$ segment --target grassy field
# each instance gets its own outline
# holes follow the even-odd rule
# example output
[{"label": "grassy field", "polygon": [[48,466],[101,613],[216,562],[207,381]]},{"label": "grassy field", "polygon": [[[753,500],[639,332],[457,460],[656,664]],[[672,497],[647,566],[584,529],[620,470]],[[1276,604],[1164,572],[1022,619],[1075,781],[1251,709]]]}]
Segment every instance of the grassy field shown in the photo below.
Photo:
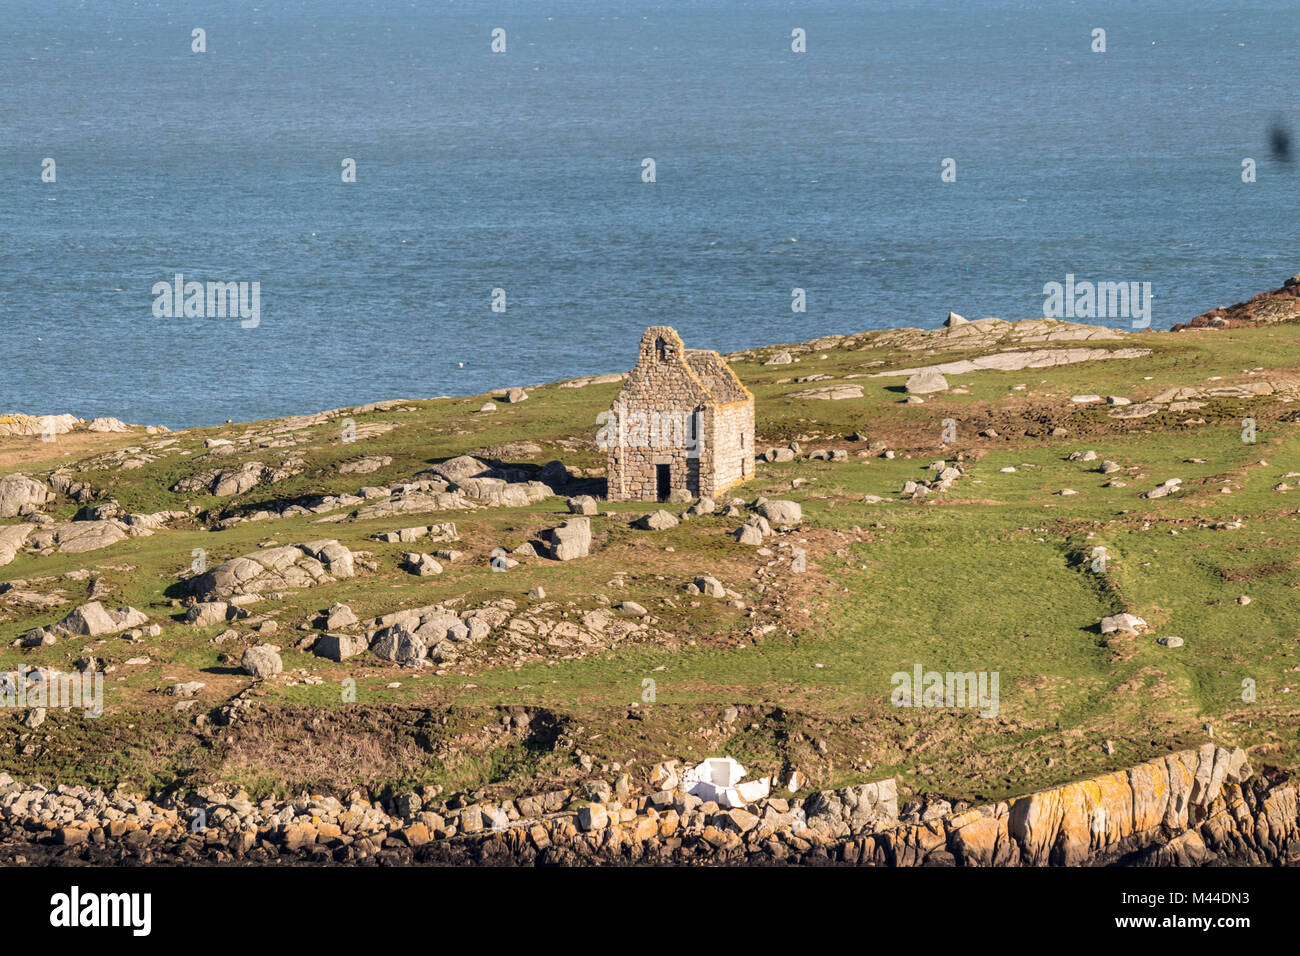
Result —
[{"label": "grassy field", "polygon": [[[37,731],[0,714],[0,769],[29,778],[150,788],[223,782],[261,792],[366,787],[378,792],[425,784],[520,793],[625,769],[638,774],[662,759],[731,754],[760,773],[801,770],[812,789],[896,775],[904,791],[972,801],[999,798],[1125,766],[1208,738],[1248,748],[1256,765],[1295,770],[1300,709],[1300,539],[1295,492],[1273,490],[1300,466],[1300,425],[1286,396],[1210,399],[1200,408],[1131,420],[1109,418],[1107,405],[1069,402],[1079,392],[1146,400],[1169,387],[1300,381],[1300,326],[1144,335],[1089,346],[1151,348],[1150,356],[1010,372],[982,371],[949,377],[954,391],[906,405],[898,379],[869,374],[970,356],[938,339],[923,348],[834,347],[803,351],[794,365],[761,365],[768,352],[732,364],[757,397],[757,449],[798,441],[802,449],[845,449],[849,460],[763,464],[735,496],[791,498],[804,506],[804,528],[778,537],[808,552],[808,573],[799,575],[729,538],[740,520],[699,516],[665,532],[634,531],[626,522],[647,506],[601,503],[591,556],[565,564],[531,557],[504,575],[489,571],[487,552],[528,541],[568,512],[561,496],[527,507],[321,522],[313,515],[211,528],[223,516],[246,514],[271,501],[295,501],[408,479],[437,462],[471,451],[536,465],[558,458],[572,469],[601,469],[595,418],[616,396],[617,384],[533,388],[527,401],[477,412],[487,397],[406,401],[396,408],[328,416],[289,430],[264,422],[185,431],[165,450],[137,431],[70,454],[32,439],[6,440],[31,460],[0,467],[37,475],[62,466],[131,513],[198,507],[192,518],[89,554],[18,555],[0,577],[66,600],[38,611],[0,599],[0,668],[39,665],[68,669],[85,654],[111,666],[103,718],[53,711]],[[321,610],[340,600],[362,617],[461,598],[461,608],[509,598],[525,609],[539,584],[557,617],[631,599],[651,610],[658,638],[492,666],[405,670],[368,654],[337,664],[294,648]],[[178,623],[195,548],[212,564],[263,546],[334,537],[377,562],[378,571],[260,603],[233,639]],[[135,606],[164,626],[160,638],[71,640],[32,650],[9,645],[32,627],[53,623],[86,597],[86,581],[63,576],[86,569],[107,593],[105,604]],[[892,674],[923,670],[998,673],[997,716],[969,708],[902,708],[891,705]],[[377,531],[455,520],[468,557],[434,578],[416,578],[398,567],[405,546],[372,540]],[[176,495],[171,486],[194,473],[251,460],[273,463],[298,456],[301,473],[232,498]],[[287,676],[255,684],[237,669],[242,648],[265,640],[281,646]],[[898,496],[903,482],[933,477],[929,462],[960,457],[965,474],[950,490],[913,501]],[[740,594],[745,608],[686,596],[683,584],[709,572]],[[829,402],[799,396],[809,375],[862,386],[863,398]],[[1123,610],[1146,618],[1153,630],[1137,638],[1102,636],[1097,622]],[[258,701],[245,721],[220,727],[208,715],[241,691]],[[188,679],[204,681],[198,706],[178,713],[161,688]],[[338,464],[372,454],[392,461],[369,475],[340,474]],[[129,471],[105,456],[131,446],[161,457]],[[213,459],[204,441],[257,436],[233,455]],[[1184,490],[1163,499],[1138,494],[1176,476]],[[510,731],[509,714],[528,712],[530,733]],[[264,638],[248,626],[270,616],[279,630]],[[78,506],[64,499],[48,511],[66,521]],[[341,441],[343,418],[355,419],[358,440]],[[1256,441],[1241,440],[1246,417],[1257,421]],[[1180,635],[1184,647],[1162,647],[1155,637]],[[569,488],[600,493],[598,476]],[[1096,470],[1103,458],[1122,466],[1110,476]],[[1106,548],[1105,571],[1094,570],[1095,548]],[[340,693],[345,680],[356,680],[355,702]],[[946,419],[956,428],[956,441],[941,441]],[[1068,460],[1090,449],[1096,461]]]}]

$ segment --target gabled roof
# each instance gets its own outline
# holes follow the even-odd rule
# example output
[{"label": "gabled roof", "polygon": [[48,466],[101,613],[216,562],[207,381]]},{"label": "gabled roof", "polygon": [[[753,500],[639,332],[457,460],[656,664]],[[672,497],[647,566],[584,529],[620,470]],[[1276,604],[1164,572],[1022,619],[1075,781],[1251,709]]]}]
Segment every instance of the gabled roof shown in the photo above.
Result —
[{"label": "gabled roof", "polygon": [[750,399],[752,396],[727,364],[716,351],[706,350],[687,350],[686,361],[716,402],[725,404]]},{"label": "gabled roof", "polygon": [[752,400],[752,396],[718,353],[710,350],[687,350],[676,330],[666,326],[650,326],[641,338],[638,362],[628,377],[625,389],[638,383],[638,372],[665,362],[680,372],[684,381],[696,392],[699,404],[727,404],[741,401]]}]

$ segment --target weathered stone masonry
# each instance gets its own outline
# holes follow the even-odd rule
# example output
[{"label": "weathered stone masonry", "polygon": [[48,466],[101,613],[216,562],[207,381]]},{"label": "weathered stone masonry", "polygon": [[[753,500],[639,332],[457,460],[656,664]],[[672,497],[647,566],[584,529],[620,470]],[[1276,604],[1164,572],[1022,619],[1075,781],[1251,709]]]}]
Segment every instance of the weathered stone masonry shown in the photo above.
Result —
[{"label": "weathered stone masonry", "polygon": [[684,490],[693,497],[715,496],[752,476],[754,457],[754,398],[715,351],[686,349],[676,331],[666,326],[651,326],[641,339],[639,358],[614,403],[602,434],[608,457],[608,500],[645,501],[663,500],[671,492]]}]

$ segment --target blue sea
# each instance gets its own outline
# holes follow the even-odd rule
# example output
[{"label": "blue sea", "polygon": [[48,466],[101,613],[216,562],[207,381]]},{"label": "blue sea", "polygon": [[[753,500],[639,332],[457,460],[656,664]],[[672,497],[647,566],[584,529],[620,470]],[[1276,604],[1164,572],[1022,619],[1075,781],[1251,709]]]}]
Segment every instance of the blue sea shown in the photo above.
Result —
[{"label": "blue sea", "polygon": [[[1295,4],[1286,0],[1106,2],[672,0],[344,2],[340,0],[4,3],[0,40],[0,411],[61,412],[180,427],[301,413],[388,398],[464,394],[631,367],[640,330],[655,322],[675,325],[690,346],[727,350],[883,327],[936,327],[948,314],[1024,318],[1043,314],[1044,283],[1080,280],[1151,283],[1157,329],[1277,285],[1300,268],[1299,166],[1270,151],[1270,124],[1300,130]],[[248,329],[238,318],[155,316],[153,286],[185,280],[260,283],[260,323]],[[792,289],[805,289],[806,312],[792,312]],[[1256,160],[1256,182],[1241,181],[1245,158]],[[793,30],[804,30],[807,52],[792,52]],[[355,160],[356,182],[342,182],[343,160]],[[505,30],[505,53],[492,52],[494,29]],[[643,182],[643,159],[655,160],[655,183]],[[943,160],[955,160],[956,181],[942,181]],[[1092,52],[1096,28],[1105,29],[1106,52]],[[55,160],[55,182],[42,181],[44,159]],[[493,289],[504,290],[505,312],[493,311]],[[206,52],[191,49],[202,28]]]}]

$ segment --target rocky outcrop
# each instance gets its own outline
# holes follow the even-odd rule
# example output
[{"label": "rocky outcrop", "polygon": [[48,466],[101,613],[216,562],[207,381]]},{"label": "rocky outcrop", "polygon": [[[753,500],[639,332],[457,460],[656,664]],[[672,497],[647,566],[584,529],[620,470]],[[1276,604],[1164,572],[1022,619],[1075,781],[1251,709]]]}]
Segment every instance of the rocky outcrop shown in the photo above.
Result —
[{"label": "rocky outcrop", "polygon": [[[637,614],[635,602],[622,602],[629,607],[599,606],[583,610],[576,602],[563,611],[558,603],[546,600],[544,588],[533,588],[529,605],[522,609],[511,599],[491,600],[477,607],[455,609],[456,601],[395,611],[357,624],[362,650],[367,646],[380,658],[407,666],[469,669],[476,672],[487,666],[512,666],[585,656],[597,650],[615,647],[626,641],[660,641],[672,638],[654,626],[643,606]],[[331,654],[319,637],[311,650],[325,657]]]},{"label": "rocky outcrop", "polygon": [[[444,491],[399,490],[388,499],[360,507],[354,512],[354,516],[362,520],[410,514],[430,513],[446,510],[472,510],[480,504],[463,494]],[[445,483],[438,486],[445,489]]]},{"label": "rocky outcrop", "polygon": [[198,576],[191,583],[191,590],[200,602],[218,601],[240,595],[260,594],[271,591],[306,588],[354,576],[353,552],[332,539],[266,549],[225,562]]},{"label": "rocky outcrop", "polygon": [[1141,419],[1163,412],[1183,413],[1197,410],[1216,400],[1229,401],[1251,400],[1261,398],[1275,398],[1287,404],[1300,396],[1300,385],[1292,381],[1281,380],[1271,381],[1266,380],[1203,386],[1184,386],[1167,389],[1145,401],[1115,407],[1109,411],[1109,417],[1117,419]]},{"label": "rocky outcrop", "polygon": [[1225,308],[1214,309],[1197,316],[1187,322],[1175,324],[1171,330],[1176,332],[1191,329],[1237,328],[1261,325],[1270,325],[1300,319],[1300,274],[1288,278],[1280,288],[1255,295],[1247,301]]},{"label": "rocky outcrop", "polygon": [[915,376],[921,373],[936,373],[940,376],[962,374],[984,370],[1008,371],[1050,367],[1094,361],[1140,358],[1152,354],[1150,349],[1126,347],[1116,349],[1094,348],[1059,348],[1001,352],[927,366],[872,373],[869,377],[882,377]]},{"label": "rocky outcrop", "polygon": [[[428,646],[422,637],[415,633],[415,626],[409,622],[404,622],[387,629],[372,642],[370,648],[376,656],[382,659],[405,665],[417,664],[428,656]],[[454,660],[455,654],[449,649],[434,648],[438,655],[437,660]]]},{"label": "rocky outcrop", "polygon": [[468,640],[468,630],[456,615],[438,610],[419,618],[408,618],[395,623],[379,632],[370,643],[370,648],[376,657],[395,662],[410,665],[427,657],[432,648],[434,661],[454,661],[459,654],[450,636],[454,629],[459,640]]},{"label": "rocky outcrop", "polygon": [[302,459],[290,458],[276,466],[268,466],[259,461],[248,461],[239,465],[202,472],[178,481],[171,489],[175,494],[207,494],[217,497],[228,497],[246,492],[260,485],[272,484],[300,474],[306,465]]},{"label": "rocky outcrop", "polygon": [[58,638],[78,636],[105,636],[148,625],[148,616],[132,607],[106,608],[97,600],[76,607],[58,622],[48,627],[35,629],[27,634],[23,641],[25,647],[54,644]]},{"label": "rocky outcrop", "polygon": [[36,416],[21,414],[7,414],[0,417],[0,437],[21,436],[42,436],[66,434],[75,430],[79,424],[84,425],[84,421],[66,413],[58,415],[44,415]]},{"label": "rocky outcrop", "polygon": [[126,539],[132,530],[125,522],[114,519],[65,522],[48,526],[33,532],[28,539],[27,547],[41,552],[82,553],[107,547]]},{"label": "rocky outcrop", "polygon": [[393,459],[389,456],[364,456],[364,457],[340,463],[338,467],[339,474],[367,474],[379,470],[392,464]]},{"label": "rocky outcrop", "polygon": [[38,511],[55,496],[47,484],[20,473],[0,477],[0,517],[14,517]]},{"label": "rocky outcrop", "polygon": [[[347,515],[337,513],[350,508],[352,516],[363,520],[453,510],[473,511],[485,507],[520,507],[540,501],[556,493],[554,489],[570,482],[570,473],[559,460],[540,466],[528,464],[514,465],[463,455],[439,464],[411,478],[380,485],[361,486],[355,493],[310,495],[226,506],[219,514],[219,529],[240,523],[320,514],[320,521],[342,521]],[[340,473],[362,473],[391,463],[386,456],[369,456],[339,466]],[[258,473],[242,466],[226,470],[226,475],[238,489]],[[493,447],[503,453],[531,443],[517,442]],[[195,477],[216,480],[214,471]],[[212,485],[199,482],[199,490]]]},{"label": "rocky outcrop", "polygon": [[502,478],[490,477],[466,478],[453,486],[455,491],[474,500],[483,502],[495,507],[524,507],[553,495],[553,490],[540,482],[509,482]]},{"label": "rocky outcrop", "polygon": [[1120,339],[1125,333],[1107,327],[1043,318],[1010,321],[998,318],[982,318],[976,320],[948,323],[942,328],[930,330],[904,329],[887,330],[875,336],[871,344],[876,347],[893,347],[911,350],[936,349],[977,349],[1017,343],[1106,341]]},{"label": "rocky outcrop", "polygon": [[[30,437],[68,434],[77,431],[86,431],[100,433],[120,433],[143,426],[125,424],[117,419],[104,417],[87,420],[69,414],[45,415],[30,415],[17,413],[0,415],[0,438],[11,437]],[[144,426],[144,432],[151,435],[167,433],[168,429],[164,426]]]},{"label": "rocky outcrop", "polygon": [[37,526],[25,523],[0,527],[0,567],[11,563],[25,544],[31,532]]},{"label": "rocky outcrop", "polygon": [[[1132,768],[946,817],[937,831],[944,838],[934,849],[945,849],[961,865],[1093,865],[1124,862],[1152,865],[1198,865],[1214,862],[1258,863],[1300,860],[1300,833],[1294,807],[1294,785],[1247,787],[1252,772],[1243,751],[1206,744],[1198,750],[1174,753]],[[1267,808],[1291,805],[1289,818]],[[925,854],[908,858],[910,863],[925,863]]]},{"label": "rocky outcrop", "polygon": [[841,384],[804,390],[794,393],[794,397],[812,400],[823,400],[834,401],[850,399],[859,399],[864,397],[863,387],[852,384]]},{"label": "rocky outcrop", "polygon": [[476,617],[462,621],[457,615],[439,607],[415,610],[405,613],[375,633],[370,644],[370,650],[382,659],[404,664],[414,664],[427,658],[439,663],[456,661],[462,650],[459,646],[476,643],[488,635],[490,627],[486,621]]},{"label": "rocky outcrop", "polygon": [[492,471],[491,466],[481,460],[469,455],[461,455],[435,465],[429,470],[450,483],[457,483],[471,478],[491,476]]},{"label": "rocky outcrop", "polygon": [[[538,480],[514,481],[491,472],[486,464],[468,456],[462,456],[434,467],[437,474],[461,474],[483,468],[485,473],[462,477],[453,481],[441,477],[397,484],[388,487],[389,499],[361,506],[353,513],[357,518],[364,519],[394,516],[410,513],[426,513],[447,510],[471,510],[481,507],[523,507],[551,496],[555,493],[550,485]],[[513,471],[506,470],[507,475],[518,477]]]},{"label": "rocky outcrop", "polygon": [[120,631],[142,626],[148,623],[147,614],[130,607],[122,607],[114,609],[105,608],[100,602],[94,601],[77,607],[55,625],[54,629],[71,635],[96,636],[116,633]]},{"label": "rocky outcrop", "polygon": [[460,540],[455,525],[452,521],[433,525],[409,527],[394,531],[377,533],[373,537],[377,540],[389,543],[409,543],[424,539],[434,542],[452,542]]},{"label": "rocky outcrop", "polygon": [[804,804],[805,813],[810,827],[824,829],[834,837],[838,838],[895,827],[899,820],[896,783],[892,778],[882,781],[815,793]]},{"label": "rocky outcrop", "polygon": [[1127,333],[1110,328],[1044,318],[1010,321],[997,318],[983,318],[976,320],[945,323],[945,327],[934,329],[904,328],[862,332],[848,335],[832,335],[793,345],[770,346],[733,353],[723,356],[730,362],[752,361],[768,365],[785,365],[800,361],[801,356],[837,350],[861,351],[883,349],[899,349],[908,351],[991,350],[1016,344],[1112,341],[1120,339]]},{"label": "rocky outcrop", "polygon": [[[49,853],[51,862],[173,862],[177,859],[264,862],[384,862],[538,864],[606,863],[815,864],[886,866],[985,866],[1286,864],[1300,861],[1300,810],[1295,783],[1254,778],[1243,751],[1206,745],[1197,750],[1169,754],[1127,770],[960,812],[928,813],[900,823],[895,782],[891,779],[815,793],[805,799],[766,798],[745,807],[725,808],[675,788],[633,794],[627,782],[587,781],[579,793],[563,790],[494,801],[440,800],[436,789],[403,794],[381,803],[362,798],[307,797],[258,803],[205,790],[154,802],[124,792],[21,784],[0,773],[0,853]],[[666,763],[651,786],[679,787],[680,779]]]},{"label": "rocky outcrop", "polygon": [[626,377],[626,373],[612,373],[567,380],[558,384],[560,388],[583,388],[590,385],[611,384],[623,381]]}]

